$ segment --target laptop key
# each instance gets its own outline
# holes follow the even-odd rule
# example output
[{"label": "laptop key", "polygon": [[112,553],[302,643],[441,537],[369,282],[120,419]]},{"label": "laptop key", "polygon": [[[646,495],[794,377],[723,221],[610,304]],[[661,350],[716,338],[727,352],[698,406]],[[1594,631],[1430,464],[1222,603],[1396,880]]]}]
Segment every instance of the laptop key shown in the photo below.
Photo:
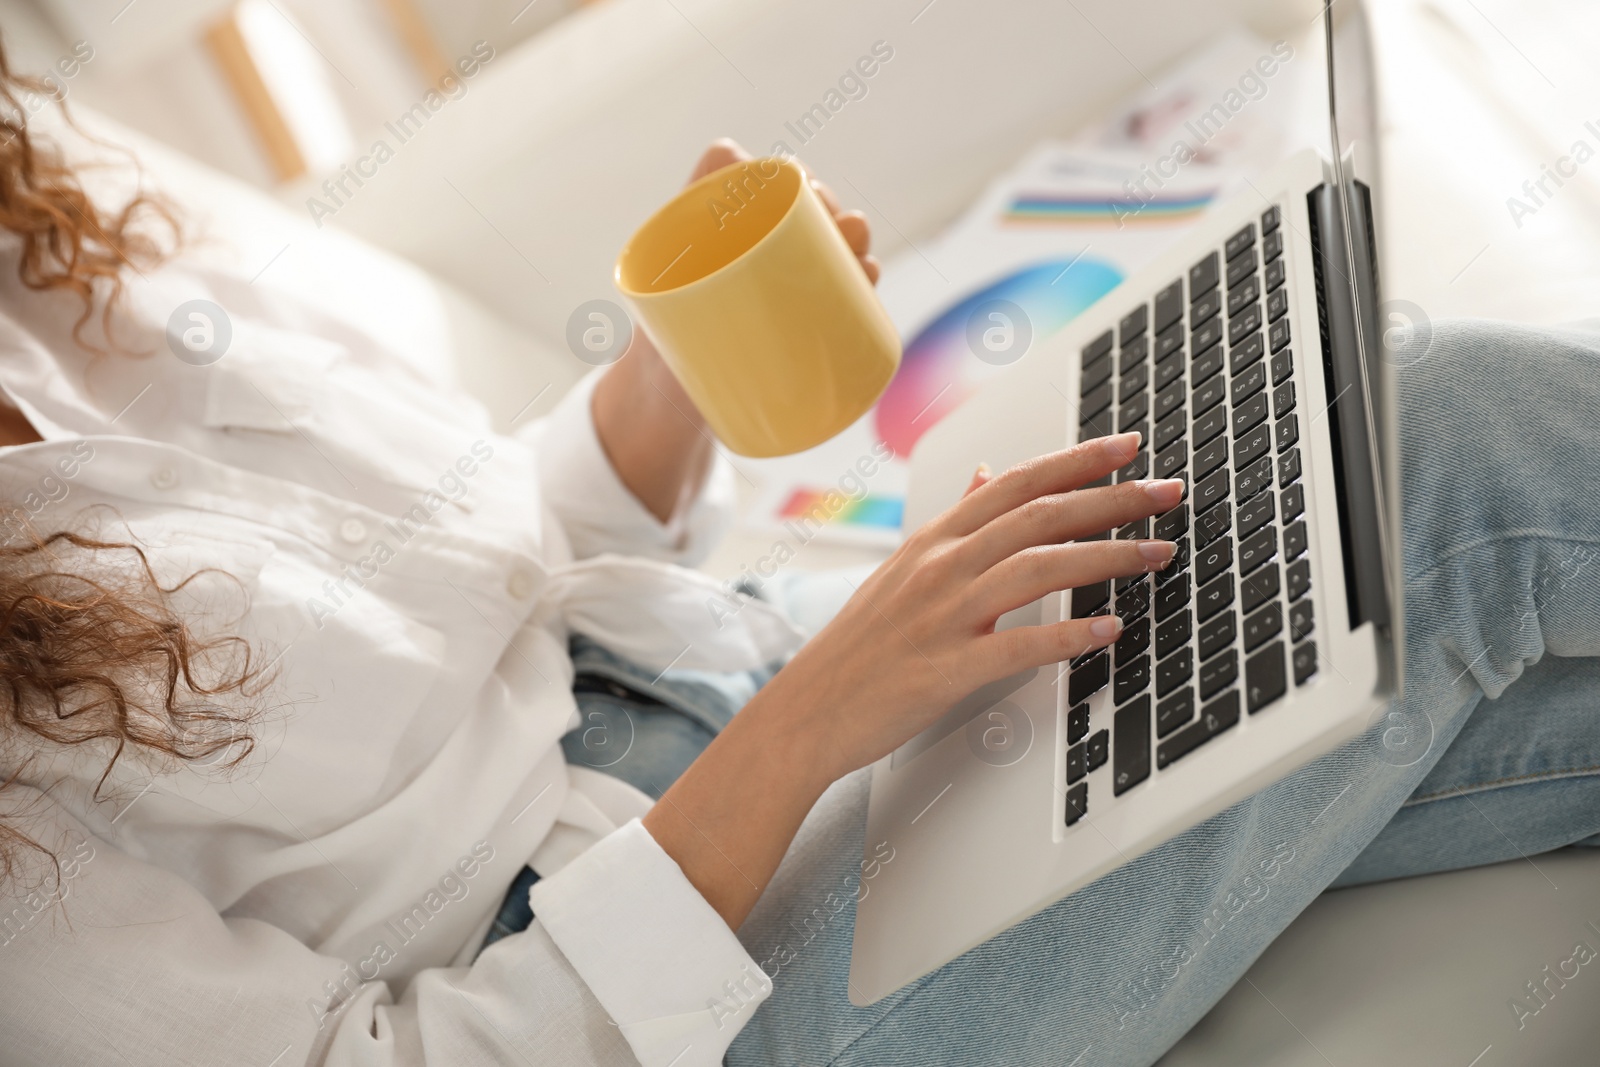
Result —
[{"label": "laptop key", "polygon": [[1186,503],[1178,506],[1156,518],[1153,528],[1153,534],[1157,539],[1174,541],[1188,530],[1188,511]]},{"label": "laptop key", "polygon": [[1131,662],[1147,650],[1151,633],[1151,621],[1147,616],[1128,624],[1113,646],[1116,664],[1119,668]]},{"label": "laptop key", "polygon": [[1193,720],[1196,706],[1193,687],[1185,686],[1164,699],[1159,700],[1156,706],[1156,731],[1158,738],[1163,738]]},{"label": "laptop key", "polygon": [[1113,689],[1113,702],[1120,705],[1149,688],[1151,667],[1149,655],[1145,654],[1134,658],[1132,662],[1118,668],[1114,674]]},{"label": "laptop key", "polygon": [[1243,643],[1245,651],[1249,652],[1271,637],[1279,633],[1282,627],[1282,616],[1280,604],[1272,601],[1245,618],[1243,626]]},{"label": "laptop key", "polygon": [[1229,360],[1229,373],[1235,375],[1261,358],[1265,352],[1265,345],[1259,332],[1252,334],[1241,343],[1230,347]]},{"label": "laptop key", "polygon": [[1080,413],[1086,416],[1092,416],[1097,414],[1108,407],[1112,399],[1112,384],[1108,379],[1103,384],[1081,398]]},{"label": "laptop key", "polygon": [[1228,461],[1229,439],[1224,435],[1220,435],[1207,444],[1197,449],[1195,456],[1192,473],[1195,479],[1203,479]]},{"label": "laptop key", "polygon": [[1290,612],[1290,639],[1297,642],[1314,632],[1314,602],[1309,599],[1304,599],[1291,605]]},{"label": "laptop key", "polygon": [[1214,288],[1195,299],[1190,306],[1189,321],[1192,330],[1219,313],[1222,303],[1221,291]]},{"label": "laptop key", "polygon": [[1275,562],[1271,562],[1240,581],[1240,604],[1242,612],[1249,614],[1268,601],[1276,598],[1279,591],[1281,578],[1279,565]]},{"label": "laptop key", "polygon": [[1228,238],[1224,247],[1225,254],[1230,260],[1241,252],[1253,245],[1255,240],[1255,227],[1253,222],[1247,224],[1237,232]]},{"label": "laptop key", "polygon": [[1148,612],[1150,604],[1150,583],[1141,581],[1139,584],[1131,587],[1116,597],[1116,613],[1126,621]]},{"label": "laptop key", "polygon": [[1199,675],[1199,694],[1202,701],[1206,700],[1237,680],[1238,665],[1236,652],[1231,647],[1201,664]]},{"label": "laptop key", "polygon": [[1278,420],[1278,452],[1286,452],[1300,440],[1300,417],[1291,412]]},{"label": "laptop key", "polygon": [[1164,768],[1193,751],[1209,740],[1237,724],[1239,717],[1238,690],[1230,690],[1202,708],[1199,718],[1158,745],[1157,752],[1157,768]]},{"label": "laptop key", "polygon": [[1186,393],[1185,383],[1179,378],[1163,388],[1156,394],[1152,416],[1158,421],[1169,414],[1183,403]]},{"label": "laptop key", "polygon": [[1155,630],[1155,649],[1158,657],[1165,657],[1178,648],[1188,644],[1192,634],[1192,624],[1189,611],[1185,610],[1159,624]]},{"label": "laptop key", "polygon": [[1226,397],[1226,382],[1221,375],[1211,377],[1202,383],[1196,385],[1193,391],[1193,409],[1197,414],[1206,412],[1221,402]]},{"label": "laptop key", "polygon": [[1232,421],[1233,437],[1240,437],[1262,421],[1267,415],[1268,398],[1265,393],[1259,393],[1245,402],[1234,407]]},{"label": "laptop key", "polygon": [[1256,300],[1259,295],[1259,284],[1256,278],[1252,277],[1236,289],[1229,292],[1227,299],[1229,316],[1236,316],[1249,305]]},{"label": "laptop key", "polygon": [[1303,483],[1296,483],[1285,488],[1281,494],[1282,505],[1281,510],[1282,520],[1287,523],[1299,517],[1304,512]]},{"label": "laptop key", "polygon": [[1082,819],[1088,812],[1088,797],[1087,782],[1081,782],[1067,790],[1065,800],[1065,825],[1072,826]]},{"label": "laptop key", "polygon": [[1115,344],[1114,331],[1108,329],[1082,349],[1083,363],[1085,367],[1101,358],[1109,355]]},{"label": "laptop key", "polygon": [[1284,555],[1286,559],[1294,560],[1307,550],[1307,529],[1304,520],[1293,523],[1284,530]]},{"label": "laptop key", "polygon": [[1236,529],[1237,535],[1242,539],[1247,537],[1273,518],[1275,507],[1275,500],[1271,493],[1257,495],[1239,506],[1237,510]]},{"label": "laptop key", "polygon": [[1080,396],[1085,395],[1102,384],[1108,382],[1114,369],[1114,361],[1112,357],[1107,355],[1085,366],[1080,384]]},{"label": "laptop key", "polygon": [[1270,456],[1263,456],[1238,473],[1235,480],[1235,501],[1244,502],[1263,490],[1272,487],[1272,461]]},{"label": "laptop key", "polygon": [[1149,342],[1147,336],[1140,336],[1129,343],[1125,343],[1118,358],[1118,368],[1119,374],[1126,374],[1134,367],[1146,359],[1148,354]]},{"label": "laptop key", "polygon": [[1301,471],[1299,452],[1297,448],[1290,448],[1281,454],[1278,460],[1279,483],[1285,485],[1295,482],[1300,477]]},{"label": "laptop key", "polygon": [[1189,538],[1183,537],[1176,542],[1172,560],[1167,567],[1153,574],[1158,589],[1174,581],[1181,580],[1187,582],[1189,563]]},{"label": "laptop key", "polygon": [[1116,529],[1114,540],[1140,540],[1149,538],[1150,521],[1148,517],[1124,525]]},{"label": "laptop key", "polygon": [[1228,498],[1230,473],[1224,466],[1196,483],[1191,494],[1191,504],[1197,514],[1203,513],[1209,507]]},{"label": "laptop key", "polygon": [[1069,748],[1066,761],[1066,782],[1070,785],[1084,778],[1087,773],[1087,746],[1083,744],[1075,744]]},{"label": "laptop key", "polygon": [[1075,744],[1088,734],[1090,719],[1090,708],[1084,703],[1073,706],[1068,713],[1068,744]]},{"label": "laptop key", "polygon": [[1203,323],[1192,332],[1190,342],[1191,351],[1201,352],[1220,342],[1223,332],[1221,317],[1214,317]]},{"label": "laptop key", "polygon": [[1177,278],[1157,293],[1154,302],[1154,319],[1153,328],[1159,333],[1172,323],[1180,320],[1183,313],[1183,278]]},{"label": "laptop key", "polygon": [[1247,575],[1273,557],[1277,553],[1276,529],[1270,525],[1263,528],[1240,543],[1238,553],[1240,573]]},{"label": "laptop key", "polygon": [[1293,371],[1292,349],[1285,349],[1273,355],[1271,362],[1271,368],[1272,382],[1274,386],[1280,385],[1289,378]]},{"label": "laptop key", "polygon": [[1169,478],[1184,470],[1188,462],[1187,442],[1180,438],[1157,454],[1153,476],[1159,479]]},{"label": "laptop key", "polygon": [[1087,762],[1088,770],[1092,772],[1105,764],[1109,757],[1109,734],[1107,730],[1101,729],[1091,736],[1088,740]]},{"label": "laptop key", "polygon": [[1199,656],[1202,660],[1206,660],[1233,644],[1236,635],[1235,612],[1225,611],[1201,626],[1196,643]]},{"label": "laptop key", "polygon": [[1108,655],[1101,653],[1086,661],[1081,665],[1071,670],[1068,680],[1068,704],[1077,704],[1086,701],[1089,696],[1103,688],[1110,679],[1110,660]]},{"label": "laptop key", "polygon": [[1238,344],[1246,337],[1260,329],[1262,322],[1262,311],[1259,303],[1254,303],[1240,314],[1230,319],[1228,330],[1229,346]]},{"label": "laptop key", "polygon": [[1221,538],[1196,554],[1193,565],[1197,583],[1203,585],[1231,566],[1233,561],[1232,540],[1227,538]]},{"label": "laptop key", "polygon": [[1261,230],[1264,235],[1269,235],[1278,229],[1281,218],[1281,212],[1278,205],[1274,205],[1261,214]]},{"label": "laptop key", "polygon": [[1273,413],[1275,417],[1282,418],[1292,411],[1296,402],[1295,384],[1293,380],[1287,380],[1273,390]]},{"label": "laptop key", "polygon": [[1145,392],[1139,392],[1119,409],[1118,423],[1119,431],[1125,432],[1145,419],[1149,410],[1149,394]]},{"label": "laptop key", "polygon": [[1113,721],[1113,743],[1112,766],[1114,795],[1120,795],[1148,778],[1150,771],[1151,719],[1151,703],[1148,695],[1142,695],[1128,705],[1116,710]]},{"label": "laptop key", "polygon": [[1271,428],[1263,422],[1245,434],[1239,441],[1234,451],[1235,468],[1241,469],[1265,455],[1271,446]]},{"label": "laptop key", "polygon": [[1188,681],[1193,673],[1193,658],[1191,648],[1183,647],[1157,665],[1155,690],[1158,698],[1165,696],[1179,685]]},{"label": "laptop key", "polygon": [[1276,260],[1282,255],[1283,233],[1279,232],[1271,235],[1262,242],[1262,254],[1264,260]]},{"label": "laptop key", "polygon": [[1246,663],[1245,689],[1247,708],[1252,714],[1283,696],[1287,688],[1285,669],[1285,648],[1283,642],[1278,640],[1250,657]]},{"label": "laptop key", "polygon": [[1149,364],[1142,363],[1120,378],[1118,389],[1118,397],[1119,403],[1125,403],[1132,398],[1135,394],[1145,392],[1149,377]]},{"label": "laptop key", "polygon": [[1267,269],[1262,273],[1262,277],[1266,279],[1267,289],[1269,293],[1283,285],[1283,260],[1276,259],[1267,264]]},{"label": "laptop key", "polygon": [[1290,340],[1290,319],[1282,318],[1271,324],[1268,330],[1268,340],[1271,351],[1275,353],[1286,346]]},{"label": "laptop key", "polygon": [[1163,622],[1188,603],[1190,590],[1188,581],[1170,583],[1156,593],[1155,617],[1158,622]]},{"label": "laptop key", "polygon": [[1130,463],[1116,472],[1118,482],[1141,480],[1147,477],[1149,454],[1148,450],[1141,449]]},{"label": "laptop key", "polygon": [[1195,526],[1195,546],[1197,550],[1209,544],[1218,537],[1226,533],[1232,523],[1232,506],[1225,500],[1196,518]]},{"label": "laptop key", "polygon": [[1263,389],[1266,385],[1267,369],[1263,362],[1257,361],[1233,378],[1231,384],[1232,390],[1231,394],[1235,404],[1247,399]]},{"label": "laptop key", "polygon": [[1315,641],[1306,641],[1295,648],[1293,655],[1293,667],[1296,686],[1302,685],[1317,672],[1317,653]]},{"label": "laptop key", "polygon": [[1193,384],[1199,385],[1221,370],[1224,363],[1222,346],[1217,344],[1198,355],[1191,364],[1190,371],[1190,379]]},{"label": "laptop key", "polygon": [[1141,304],[1121,319],[1118,332],[1121,345],[1126,347],[1130,341],[1144,334],[1148,326],[1149,318],[1148,305]]},{"label": "laptop key", "polygon": [[1076,619],[1087,618],[1099,612],[1109,601],[1110,593],[1110,584],[1108,580],[1077,587],[1072,591],[1072,618]]},{"label": "laptop key", "polygon": [[1309,591],[1311,584],[1309,559],[1302,558],[1289,566],[1287,573],[1287,589],[1289,598],[1291,602],[1297,601]]},{"label": "laptop key", "polygon": [[1155,368],[1154,383],[1158,392],[1183,376],[1184,362],[1181,351],[1173,354],[1158,363]]},{"label": "laptop key", "polygon": [[1192,441],[1198,447],[1223,431],[1227,426],[1229,419],[1225,406],[1218,406],[1203,414],[1197,415],[1193,426]]},{"label": "laptop key", "polygon": [[1087,417],[1080,422],[1078,440],[1083,441],[1111,435],[1112,429],[1112,421],[1109,410],[1101,414]]},{"label": "laptop key", "polygon": [[1199,294],[1203,294],[1217,287],[1219,275],[1219,256],[1214,250],[1192,266],[1188,272],[1189,286],[1192,302]]},{"label": "laptop key", "polygon": [[1286,290],[1280,288],[1269,294],[1266,304],[1267,318],[1269,322],[1275,322],[1287,314],[1288,307]]},{"label": "laptop key", "polygon": [[1234,580],[1231,572],[1225,572],[1201,587],[1196,595],[1196,607],[1198,620],[1203,623],[1232,603],[1234,596]]},{"label": "laptop key", "polygon": [[1181,322],[1174,322],[1165,329],[1157,333],[1154,345],[1154,358],[1158,361],[1176,353],[1183,348],[1185,335],[1184,327]]},{"label": "laptop key", "polygon": [[1187,413],[1180,408],[1157,422],[1151,443],[1157,453],[1182,435],[1187,427]]},{"label": "laptop key", "polygon": [[1226,284],[1230,290],[1240,284],[1255,273],[1256,267],[1256,256],[1252,247],[1229,261],[1226,268]]}]

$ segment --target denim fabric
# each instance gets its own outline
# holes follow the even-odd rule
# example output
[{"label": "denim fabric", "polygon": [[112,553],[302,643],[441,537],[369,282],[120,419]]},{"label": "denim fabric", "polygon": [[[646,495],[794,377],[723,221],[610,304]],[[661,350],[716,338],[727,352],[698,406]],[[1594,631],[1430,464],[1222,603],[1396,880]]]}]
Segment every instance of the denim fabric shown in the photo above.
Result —
[{"label": "denim fabric", "polygon": [[[683,773],[750,697],[772,676],[779,664],[753,671],[726,673],[681,669],[654,671],[626,661],[581,635],[574,635],[569,645],[575,668],[574,692],[581,724],[563,737],[562,743],[568,764],[589,767],[616,777],[657,798]],[[526,866],[505,894],[504,902],[479,951],[505,936],[526,929],[533,919],[528,893],[539,876]]]},{"label": "denim fabric", "polygon": [[859,878],[868,775],[860,772],[835,785],[814,810],[740,935],[775,987],[729,1050],[729,1065],[1140,1065],[1152,1063],[1208,1011],[1291,920],[1325,888],[1514,858],[1600,835],[1600,398],[1600,334],[1463,322],[1435,324],[1430,347],[1399,352],[1407,645],[1405,695],[1366,734],[1108,875],[875,1005],[856,1009],[846,995],[854,910],[829,908]]}]

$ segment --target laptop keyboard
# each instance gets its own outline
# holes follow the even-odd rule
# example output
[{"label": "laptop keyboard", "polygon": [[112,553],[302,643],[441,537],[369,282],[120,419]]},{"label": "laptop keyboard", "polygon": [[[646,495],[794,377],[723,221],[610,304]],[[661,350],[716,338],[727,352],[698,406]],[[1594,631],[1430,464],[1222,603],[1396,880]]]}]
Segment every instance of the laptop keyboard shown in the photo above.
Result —
[{"label": "laptop keyboard", "polygon": [[[1115,479],[1180,478],[1189,486],[1182,504],[1162,515],[1101,535],[1127,539],[1157,537],[1177,543],[1175,559],[1165,571],[1081,587],[1071,593],[1071,615],[1077,619],[1114,610],[1126,624],[1115,646],[1079,658],[1068,675],[1067,825],[1088,813],[1088,776],[1109,762],[1113,795],[1120,795],[1234,727],[1243,713],[1261,713],[1317,671],[1297,407],[1279,208],[1275,205],[1158,292],[1083,350],[1079,440],[1139,429],[1144,434],[1140,453]],[[1089,698],[1110,686],[1114,708],[1111,728],[1089,735]]]}]

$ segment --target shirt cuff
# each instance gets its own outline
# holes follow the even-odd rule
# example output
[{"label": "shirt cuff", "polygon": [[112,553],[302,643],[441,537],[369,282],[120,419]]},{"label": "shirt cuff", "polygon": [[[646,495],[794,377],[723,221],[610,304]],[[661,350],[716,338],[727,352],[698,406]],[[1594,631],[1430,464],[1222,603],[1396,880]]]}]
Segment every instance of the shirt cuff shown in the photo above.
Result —
[{"label": "shirt cuff", "polygon": [[606,837],[551,877],[535,883],[529,898],[538,921],[619,1028],[644,1067],[714,1067],[760,1003],[771,994],[772,983],[730,929],[636,818]]},{"label": "shirt cuff", "polygon": [[599,440],[592,418],[592,395],[605,368],[599,368],[577,383],[550,414],[518,433],[536,447],[542,496],[565,528],[576,559],[581,559],[607,552],[651,558],[691,567],[705,560],[732,522],[735,503],[734,473],[728,460],[714,450],[711,467],[697,500],[667,523],[662,523],[628,490],[610,463]]}]

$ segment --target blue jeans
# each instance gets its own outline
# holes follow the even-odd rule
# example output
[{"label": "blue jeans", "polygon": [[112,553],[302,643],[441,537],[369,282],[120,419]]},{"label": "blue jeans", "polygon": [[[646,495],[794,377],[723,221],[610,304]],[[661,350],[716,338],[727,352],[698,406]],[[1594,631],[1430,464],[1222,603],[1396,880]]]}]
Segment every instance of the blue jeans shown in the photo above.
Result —
[{"label": "blue jeans", "polygon": [[1600,334],[1463,322],[1435,324],[1430,348],[1399,353],[1407,636],[1405,694],[1368,733],[1064,899],[877,1004],[855,1008],[846,996],[854,910],[818,924],[813,913],[860,871],[868,777],[864,771],[835,784],[813,811],[739,936],[757,962],[783,958],[772,992],[730,1048],[728,1065],[1152,1064],[1210,1009],[1277,935],[1325,888],[1495,862],[1565,846],[1600,832],[1600,538]]}]

